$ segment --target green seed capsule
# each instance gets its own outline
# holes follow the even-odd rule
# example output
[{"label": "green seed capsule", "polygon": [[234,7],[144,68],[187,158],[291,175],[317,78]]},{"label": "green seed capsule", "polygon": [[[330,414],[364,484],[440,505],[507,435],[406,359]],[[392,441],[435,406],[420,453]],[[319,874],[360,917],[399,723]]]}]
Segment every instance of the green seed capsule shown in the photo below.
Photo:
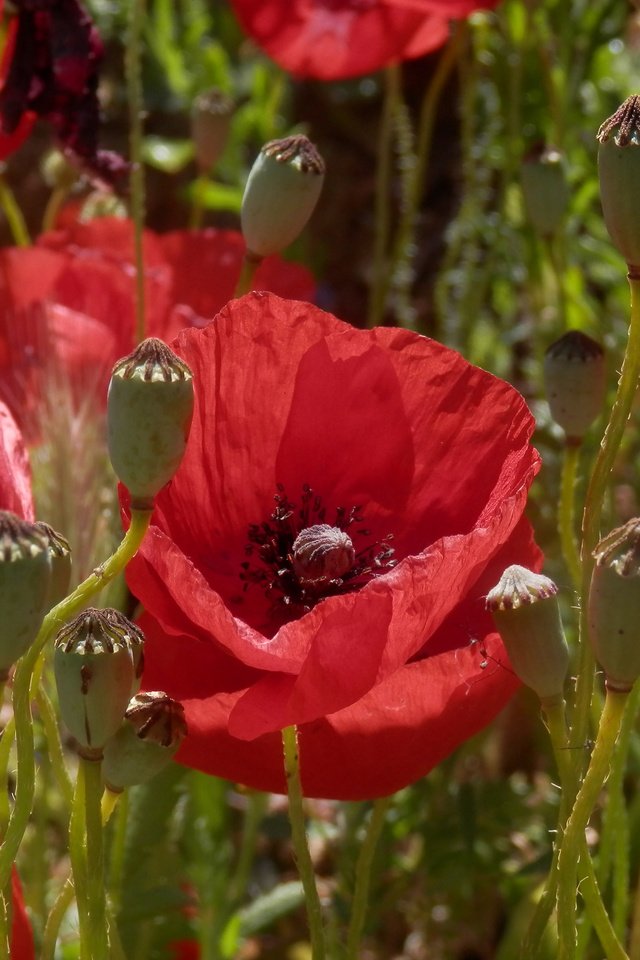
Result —
[{"label": "green seed capsule", "polygon": [[251,170],[244,193],[241,214],[242,231],[245,239],[248,255],[254,258],[261,258],[281,251],[297,238],[312,214],[320,195],[324,179],[325,165],[315,146],[305,136],[297,135],[267,143],[262,149]]},{"label": "green seed capsule", "polygon": [[49,593],[47,603],[47,611],[67,596],[70,586],[72,559],[70,546],[65,537],[58,533],[48,524],[42,521],[36,521],[35,525],[43,534],[47,541],[51,563],[51,573]]},{"label": "green seed capsule", "polygon": [[127,787],[146,782],[162,770],[172,759],[187,733],[183,706],[160,691],[141,693],[132,699],[125,713],[125,720],[120,729],[105,745],[103,768],[103,776],[108,788],[114,792],[118,792]]},{"label": "green seed capsule", "polygon": [[218,89],[211,89],[198,95],[193,104],[191,122],[191,128],[196,157],[196,163],[201,174],[206,174],[215,166],[225,147],[229,136],[235,104],[232,99]]},{"label": "green seed capsule", "polygon": [[160,340],[150,337],[141,343],[132,354],[117,362],[113,369],[108,398],[108,441],[110,457],[115,473],[131,493],[132,508],[150,509],[155,496],[173,476],[180,465],[186,446],[193,410],[194,401],[192,375],[187,365]]},{"label": "green seed capsule", "polygon": [[51,562],[46,538],[36,524],[28,522],[7,511],[0,511],[0,681],[6,680],[9,669],[27,650],[35,638],[45,615],[51,575]]},{"label": "green seed capsule", "polygon": [[569,653],[561,621],[557,599],[557,587],[549,578],[514,564],[505,570],[498,584],[486,596],[486,609],[491,612],[497,629],[503,640],[516,675],[544,701],[555,700],[562,697],[569,664]]},{"label": "green seed capsule", "polygon": [[552,148],[536,149],[525,158],[521,172],[521,181],[527,214],[530,221],[537,233],[544,237],[553,236],[560,226],[565,215],[568,204],[569,194],[564,169],[563,154]]},{"label": "green seed capsule", "polygon": [[598,159],[601,199],[605,222],[612,240],[631,268],[636,267],[631,272],[636,273],[640,268],[640,96],[635,95],[628,98],[609,119],[601,125],[597,137],[599,144]]},{"label": "green seed capsule", "polygon": [[605,674],[607,687],[622,692],[629,691],[640,674],[640,518],[634,518],[623,526],[614,530],[599,543],[594,553],[596,560],[589,592],[589,633],[595,655]]},{"label": "green seed capsule", "polygon": [[544,379],[546,396],[553,418],[565,431],[568,445],[579,445],[593,423],[601,413],[604,404],[606,384],[604,354],[603,348],[596,341],[577,330],[571,330],[551,345],[546,352],[544,363]]},{"label": "green seed capsule", "polygon": [[129,701],[135,678],[134,650],[144,641],[141,631],[118,611],[89,608],[60,631],[55,642],[54,668],[62,718],[77,742],[79,752],[88,759],[100,758],[105,743],[119,728]]}]

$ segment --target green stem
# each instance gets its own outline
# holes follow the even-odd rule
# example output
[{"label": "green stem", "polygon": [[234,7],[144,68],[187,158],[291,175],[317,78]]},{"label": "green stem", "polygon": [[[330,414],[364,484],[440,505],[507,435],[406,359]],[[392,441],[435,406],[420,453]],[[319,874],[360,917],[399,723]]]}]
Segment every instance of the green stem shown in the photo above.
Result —
[{"label": "green stem", "polygon": [[125,60],[126,66],[127,94],[129,107],[130,151],[131,169],[130,182],[131,205],[134,228],[134,242],[136,273],[136,342],[143,341],[146,329],[143,237],[143,228],[145,213],[145,190],[142,154],[144,105],[141,70],[142,31],[145,13],[145,0],[129,0],[129,11],[128,34]]},{"label": "green stem", "polygon": [[575,532],[575,498],[574,494],[580,450],[580,446],[568,442],[564,448],[562,461],[561,492],[558,510],[558,523],[562,554],[570,574],[574,587],[579,590],[581,581],[581,567]]},{"label": "green stem", "polygon": [[582,569],[579,626],[580,647],[575,700],[571,727],[573,743],[577,745],[587,742],[590,703],[592,695],[595,661],[588,638],[587,614],[589,589],[594,561],[592,554],[598,542],[603,505],[610,476],[631,410],[640,374],[640,277],[629,274],[631,300],[631,308],[629,333],[615,400],[587,488],[582,525]]},{"label": "green stem", "polygon": [[86,858],[85,835],[85,780],[83,767],[79,765],[69,827],[69,851],[77,908],[80,939],[80,954],[83,960],[93,960],[89,951],[89,916],[87,896],[87,881],[88,867]]},{"label": "green stem", "polygon": [[58,214],[69,192],[67,186],[58,186],[53,189],[49,197],[44,213],[42,221],[42,232],[44,233],[54,229]]},{"label": "green stem", "polygon": [[267,795],[258,791],[250,791],[248,808],[245,812],[239,853],[236,868],[229,884],[229,914],[240,906],[245,896],[255,854],[260,825],[264,816],[267,803]]},{"label": "green stem", "polygon": [[88,910],[88,926],[91,960],[108,960],[109,953],[107,932],[104,873],[103,830],[100,803],[102,792],[101,765],[99,761],[87,759],[80,757],[79,776],[81,769],[85,782],[85,807],[86,851],[88,872],[87,877],[86,899]]},{"label": "green stem", "polygon": [[289,801],[289,816],[296,859],[305,896],[312,952],[312,960],[325,960],[326,956],[322,912],[306,835],[305,822],[297,740],[297,731],[294,725],[282,729],[282,736],[284,755],[284,764]]},{"label": "green stem", "polygon": [[4,836],[10,817],[10,809],[8,789],[8,768],[11,749],[15,735],[15,718],[12,716],[8,721],[4,728],[0,742],[0,837]]},{"label": "green stem", "polygon": [[364,842],[360,850],[356,866],[355,883],[348,934],[345,960],[357,960],[360,956],[360,946],[368,904],[372,866],[377,845],[384,826],[386,814],[392,801],[392,797],[383,797],[375,801]]},{"label": "green stem", "polygon": [[234,298],[238,298],[246,294],[251,290],[255,273],[263,258],[248,251],[247,251],[244,256],[240,274],[234,294]]},{"label": "green stem", "polygon": [[197,230],[201,228],[203,219],[204,209],[204,200],[209,177],[204,173],[200,173],[195,182],[189,222],[189,228],[192,230]]},{"label": "green stem", "polygon": [[12,191],[6,181],[4,174],[0,173],[0,207],[3,211],[10,229],[13,238],[16,245],[20,247],[27,247],[31,245],[31,239],[21,210]]},{"label": "green stem", "polygon": [[92,597],[106,586],[117,574],[121,572],[136,553],[149,526],[152,511],[133,510],[129,528],[122,541],[112,556],[95,570],[71,595],[63,600],[48,613],[32,646],[18,663],[14,677],[13,698],[17,753],[17,780],[14,806],[0,851],[0,889],[4,888],[9,880],[12,866],[28,824],[33,802],[35,783],[35,767],[34,744],[31,710],[31,679],[43,648],[60,627],[84,608]]},{"label": "green stem", "polygon": [[584,832],[608,773],[628,696],[628,692],[607,691],[603,712],[596,741],[587,773],[578,793],[564,836],[560,838],[560,851],[558,861],[558,910],[559,960],[573,960],[576,954],[576,892],[578,872],[578,862],[585,843]]},{"label": "green stem", "polygon": [[392,166],[392,142],[395,116],[400,98],[400,70],[396,64],[385,69],[385,91],[379,132],[375,200],[375,235],[373,257],[373,273],[369,306],[368,327],[374,327],[382,322],[385,307],[384,296],[387,275],[386,260],[390,229],[389,197]]},{"label": "green stem", "polygon": [[68,878],[60,890],[47,919],[44,931],[41,949],[41,960],[54,960],[57,940],[62,921],[73,901],[75,892],[72,878]]},{"label": "green stem", "polygon": [[640,960],[640,873],[636,881],[631,928],[629,938],[629,956],[630,960]]},{"label": "green stem", "polygon": [[[118,795],[119,799],[110,853],[109,878],[109,889],[110,899],[114,913],[117,915],[120,909],[126,847],[126,832],[128,813],[129,799],[127,790]],[[103,800],[102,814],[103,820],[106,823],[113,810],[113,804],[105,804],[105,798],[110,792],[106,791]]]},{"label": "green stem", "polygon": [[68,809],[73,805],[73,785],[66,766],[55,712],[47,693],[43,688],[35,687],[35,694],[36,701],[46,736],[49,759],[54,771],[60,792]]}]

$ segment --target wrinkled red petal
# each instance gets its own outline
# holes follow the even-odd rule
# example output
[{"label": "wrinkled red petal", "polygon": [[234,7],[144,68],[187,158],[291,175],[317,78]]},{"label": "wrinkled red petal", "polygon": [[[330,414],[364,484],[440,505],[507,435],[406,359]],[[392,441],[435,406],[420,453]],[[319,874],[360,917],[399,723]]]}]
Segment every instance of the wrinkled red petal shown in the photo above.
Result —
[{"label": "wrinkled red petal", "polygon": [[0,509],[8,510],[28,520],[34,520],[34,511],[31,487],[31,475],[27,452],[20,432],[6,405],[0,402]]},{"label": "wrinkled red petal", "polygon": [[388,64],[420,56],[441,46],[446,42],[449,33],[447,20],[428,11],[404,9],[398,5],[377,0],[355,0],[327,3],[314,0],[265,0],[261,4],[251,0],[232,0],[232,4],[243,29],[284,69],[296,75],[328,81],[360,76],[378,70]]}]

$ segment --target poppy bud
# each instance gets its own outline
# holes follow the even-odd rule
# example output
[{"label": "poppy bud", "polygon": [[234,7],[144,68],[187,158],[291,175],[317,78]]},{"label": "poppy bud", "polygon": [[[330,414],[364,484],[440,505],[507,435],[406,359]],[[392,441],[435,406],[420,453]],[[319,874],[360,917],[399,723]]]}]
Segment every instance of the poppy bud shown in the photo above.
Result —
[{"label": "poppy bud", "polygon": [[605,222],[610,236],[629,266],[640,266],[640,96],[635,95],[626,99],[614,114],[601,125],[597,135],[599,143],[598,159],[601,199]]},{"label": "poppy bud", "polygon": [[89,608],[60,630],[55,642],[54,668],[62,718],[77,742],[79,752],[87,759],[101,759],[104,743],[119,730],[130,697],[135,675],[133,650],[142,643],[143,638],[140,630],[117,611]]},{"label": "poppy bud", "polygon": [[544,237],[552,236],[559,227],[566,212],[569,196],[565,175],[563,157],[559,151],[550,147],[542,147],[534,150],[525,158],[521,172],[521,183],[528,217],[537,233]]},{"label": "poppy bud", "polygon": [[70,163],[62,152],[54,148],[47,153],[42,162],[41,169],[43,177],[46,183],[50,188],[68,191],[78,181],[78,170]]},{"label": "poppy bud", "polygon": [[596,658],[604,670],[608,688],[623,692],[628,691],[640,675],[640,644],[638,640],[638,630],[640,622],[640,518],[634,518],[612,532],[599,543],[594,552],[596,560],[592,576],[589,597],[589,627],[590,637]]},{"label": "poppy bud", "polygon": [[49,610],[67,596],[70,584],[72,559],[70,545],[66,538],[56,531],[48,524],[42,521],[36,521],[35,525],[45,537],[49,552],[51,564],[51,574],[46,609]]},{"label": "poppy bud", "polygon": [[491,613],[508,652],[514,672],[525,684],[533,689],[543,702],[562,697],[569,663],[569,653],[562,626],[557,599],[557,587],[548,577],[532,572],[522,566],[512,565],[505,570],[498,584],[487,594],[486,607]]},{"label": "poppy bud", "polygon": [[149,338],[141,343],[130,355],[117,362],[113,368],[108,398],[108,440],[110,457],[115,473],[130,492],[132,508],[149,509],[155,496],[177,471],[185,450],[194,404],[192,376],[190,368],[159,339]]},{"label": "poppy bud", "polygon": [[25,653],[35,638],[45,613],[51,573],[51,562],[46,538],[36,524],[25,521],[9,511],[0,511],[0,681],[6,680],[9,668]]},{"label": "poppy bud", "polygon": [[242,230],[249,255],[258,259],[281,251],[297,238],[314,210],[322,188],[326,166],[315,146],[304,135],[295,135],[283,139],[271,141],[263,147],[250,172],[243,198],[241,214]]},{"label": "poppy bud", "polygon": [[232,118],[235,107],[234,101],[220,90],[214,88],[198,95],[193,104],[191,122],[191,131],[195,149],[196,163],[201,174],[206,174],[213,168],[224,150],[230,131]]},{"label": "poppy bud", "polygon": [[568,445],[579,445],[590,427],[601,412],[605,397],[605,368],[603,348],[596,341],[577,330],[571,330],[553,343],[546,351],[544,363],[545,391],[553,419],[564,429]]},{"label": "poppy bud", "polygon": [[146,782],[162,770],[172,759],[187,733],[187,728],[182,705],[160,690],[140,694],[131,700],[125,714],[125,720],[118,731],[107,743],[104,750],[103,777],[111,792],[119,792],[126,787]]}]

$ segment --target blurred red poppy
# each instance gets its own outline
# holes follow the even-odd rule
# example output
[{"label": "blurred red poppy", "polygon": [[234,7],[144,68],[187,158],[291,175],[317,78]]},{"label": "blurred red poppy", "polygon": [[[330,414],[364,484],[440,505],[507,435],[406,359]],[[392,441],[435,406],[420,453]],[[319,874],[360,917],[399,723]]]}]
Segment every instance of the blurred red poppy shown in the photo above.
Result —
[{"label": "blurred red poppy", "polygon": [[31,960],[35,957],[32,929],[26,912],[20,883],[17,871],[14,867],[12,874],[12,907],[13,911],[10,946],[11,952],[10,956],[11,960]]},{"label": "blurred red poppy", "polygon": [[0,401],[0,509],[10,511],[27,520],[33,520],[34,512],[31,488],[31,476],[28,458],[22,436],[8,408]]},{"label": "blurred red poppy", "polygon": [[166,690],[184,703],[190,732],[178,757],[187,765],[268,791],[285,791],[278,730],[295,722],[300,728],[303,785],[307,795],[349,799],[382,796],[416,780],[495,716],[518,686],[484,609],[483,596],[506,565],[515,562],[537,567],[540,557],[522,513],[539,458],[528,442],[535,423],[518,392],[434,341],[399,329],[355,330],[311,305],[253,293],[229,304],[206,329],[183,331],[173,346],[194,371],[196,406],[188,450],[178,474],[158,498],[152,527],[128,573],[129,584],[147,611],[141,623],[148,636],[145,686]]},{"label": "blurred red poppy", "polygon": [[[4,160],[19,147],[29,134],[35,120],[35,114],[27,111],[22,117],[16,128],[9,133],[5,133],[0,126],[0,160]],[[15,46],[17,19],[14,19],[9,23],[0,61],[0,93],[4,87],[8,70],[12,59]],[[3,5],[0,1],[0,18],[2,15]]]},{"label": "blurred red poppy", "polygon": [[173,960],[199,960],[201,953],[199,944],[196,941],[188,940],[173,941],[169,946]]},{"label": "blurred red poppy", "polygon": [[442,46],[449,37],[448,19],[463,17],[477,9],[495,6],[497,0],[478,2],[471,0],[266,0],[260,4],[252,0],[232,0],[232,5],[243,29],[284,69],[299,77],[309,77],[326,81],[352,78],[376,71],[387,65],[418,57]]},{"label": "blurred red poppy", "polygon": [[[104,218],[42,235],[34,247],[0,249],[0,396],[30,433],[29,411],[36,408],[44,370],[49,376],[61,371],[78,397],[104,394],[113,362],[133,349],[135,324],[135,278],[132,222],[114,218]],[[208,229],[201,231],[177,231],[162,235],[144,231],[146,312],[149,334],[169,341],[185,326],[203,326],[232,297],[244,253],[244,243],[238,231]],[[254,284],[293,298],[312,298],[315,281],[306,268],[270,256],[259,267]]]}]

